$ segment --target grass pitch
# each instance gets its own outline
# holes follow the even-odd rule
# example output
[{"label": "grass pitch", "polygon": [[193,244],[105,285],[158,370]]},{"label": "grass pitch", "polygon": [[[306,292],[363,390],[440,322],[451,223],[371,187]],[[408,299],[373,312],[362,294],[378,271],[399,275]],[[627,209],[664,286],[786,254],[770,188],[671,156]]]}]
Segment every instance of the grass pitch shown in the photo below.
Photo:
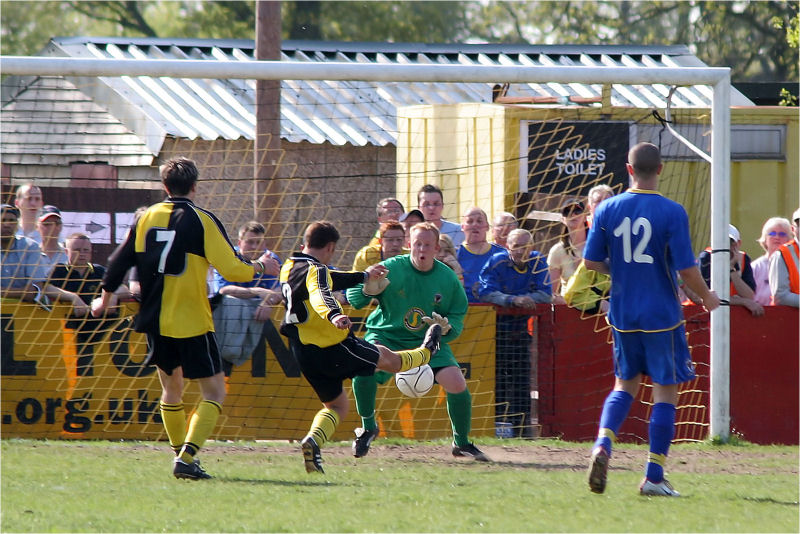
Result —
[{"label": "grass pitch", "polygon": [[619,445],[614,451],[607,490],[602,496],[590,493],[585,479],[590,445],[547,440],[479,440],[478,445],[496,461],[488,465],[451,457],[447,441],[423,442],[376,440],[367,458],[353,459],[348,443],[331,443],[322,450],[326,475],[306,474],[297,443],[208,443],[201,453],[204,466],[216,479],[208,481],[177,481],[171,475],[171,455],[165,443],[81,441],[2,440],[1,528],[3,532],[658,532],[798,532],[798,447],[719,446],[709,444],[673,445],[666,471],[682,498],[645,498],[636,494],[646,456],[646,446]]}]

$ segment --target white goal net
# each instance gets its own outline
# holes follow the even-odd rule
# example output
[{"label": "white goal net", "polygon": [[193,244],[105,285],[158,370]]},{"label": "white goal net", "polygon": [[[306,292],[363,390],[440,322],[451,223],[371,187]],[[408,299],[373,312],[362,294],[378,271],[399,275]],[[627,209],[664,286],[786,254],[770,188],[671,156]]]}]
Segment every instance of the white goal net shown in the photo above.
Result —
[{"label": "white goal net", "polygon": [[[375,231],[375,204],[381,197],[396,197],[408,210],[416,208],[416,191],[427,182],[442,188],[447,219],[458,221],[466,207],[478,205],[490,215],[510,211],[535,235],[537,249],[545,255],[560,234],[559,208],[566,198],[584,197],[592,186],[608,183],[618,192],[627,186],[623,160],[632,142],[651,141],[661,148],[666,164],[662,189],[688,209],[695,248],[728,249],[729,191],[729,70],[720,68],[529,65],[458,65],[307,62],[213,59],[197,50],[198,59],[3,58],[3,201],[12,203],[15,187],[31,181],[43,189],[45,204],[58,204],[63,216],[62,238],[74,232],[89,233],[95,248],[94,263],[104,264],[131,224],[136,208],[162,200],[157,166],[170,157],[187,156],[202,170],[197,202],[220,217],[234,243],[240,226],[254,218],[267,227],[267,245],[284,260],[298,247],[305,225],[316,219],[331,219],[343,233],[333,263],[346,270]],[[137,303],[125,302],[119,314],[93,326],[97,335],[87,339],[64,303],[45,310],[43,305],[3,301],[2,419],[6,435],[57,437],[164,437],[156,404],[161,390],[152,368],[141,367],[145,341],[129,327]],[[531,353],[533,389],[532,423],[539,431],[590,440],[612,372],[607,327],[600,317],[539,310],[528,324],[535,341]],[[276,305],[271,320],[259,325],[241,324],[243,337],[254,335],[255,345],[229,368],[229,392],[218,435],[227,439],[298,438],[318,407],[276,328],[283,311]],[[681,391],[678,440],[728,436],[728,308],[722,307],[707,320],[698,318],[690,340],[700,377]],[[499,99],[494,103],[423,103],[396,109],[386,105],[385,92],[412,92],[419,83],[459,92],[465,82],[503,89],[502,84],[592,86],[611,92],[630,86],[665,99],[673,86],[684,107],[669,110],[670,128],[653,116],[653,107],[620,109],[599,97],[566,96],[548,101]],[[511,408],[497,406],[494,395],[495,312],[493,307],[474,306],[454,350],[467,376],[474,403],[473,428],[478,434],[495,434],[497,417]],[[421,438],[449,435],[449,424],[438,386],[423,399],[405,399],[391,386],[379,390],[380,427],[390,434]],[[293,127],[277,135],[256,130],[255,102],[244,105],[237,95],[254,95],[255,80],[283,80],[281,120]],[[559,403],[592,409],[592,425],[560,430],[554,419]],[[716,253],[712,261],[712,287],[723,299],[729,297],[727,261]],[[560,355],[577,347],[588,355],[572,361]],[[326,94],[327,104],[309,97],[310,90]],[[358,424],[353,414],[339,437]],[[708,154],[704,157],[688,147],[687,139]],[[647,439],[635,424],[630,437]],[[165,133],[167,123],[181,127]],[[667,106],[654,110],[664,118]]]}]

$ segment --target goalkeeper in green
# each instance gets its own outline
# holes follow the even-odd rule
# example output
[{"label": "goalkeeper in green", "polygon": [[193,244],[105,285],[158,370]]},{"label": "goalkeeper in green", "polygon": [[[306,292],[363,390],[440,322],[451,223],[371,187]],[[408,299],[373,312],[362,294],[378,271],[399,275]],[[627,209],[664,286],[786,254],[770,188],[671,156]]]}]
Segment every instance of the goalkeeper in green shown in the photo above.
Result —
[{"label": "goalkeeper in green", "polygon": [[[348,301],[357,309],[365,307],[375,298],[379,304],[367,319],[365,340],[396,350],[418,346],[422,341],[428,324],[439,322],[443,327],[440,349],[430,361],[436,380],[447,392],[447,407],[454,435],[452,450],[453,456],[467,456],[479,461],[490,461],[469,439],[471,424],[472,399],[463,375],[448,343],[460,335],[468,306],[467,298],[463,286],[454,272],[444,264],[435,260],[439,247],[439,231],[432,223],[419,223],[410,230],[410,254],[395,256],[380,263],[388,269],[387,283],[378,288],[366,287],[360,284],[347,290]],[[359,415],[362,419],[362,428],[355,429],[356,437],[353,443],[353,455],[358,458],[367,455],[371,443],[378,433],[375,410],[377,386],[387,381],[392,374],[380,371],[370,376],[358,376],[353,379],[353,390]]]}]

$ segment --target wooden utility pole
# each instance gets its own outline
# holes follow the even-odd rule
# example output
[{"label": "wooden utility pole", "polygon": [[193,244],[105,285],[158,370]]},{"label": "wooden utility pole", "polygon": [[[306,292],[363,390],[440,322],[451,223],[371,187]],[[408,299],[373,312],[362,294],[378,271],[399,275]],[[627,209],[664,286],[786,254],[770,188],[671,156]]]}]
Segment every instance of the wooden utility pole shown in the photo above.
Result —
[{"label": "wooden utility pole", "polygon": [[[280,151],[280,80],[256,80],[256,96],[255,105],[256,121],[254,147],[254,189],[253,206],[255,219],[265,224],[267,231],[267,248],[274,250],[280,237],[279,228],[278,212],[280,205],[279,187],[276,179],[277,175]],[[256,5],[255,51],[256,60],[281,60],[281,1],[257,0]]]}]

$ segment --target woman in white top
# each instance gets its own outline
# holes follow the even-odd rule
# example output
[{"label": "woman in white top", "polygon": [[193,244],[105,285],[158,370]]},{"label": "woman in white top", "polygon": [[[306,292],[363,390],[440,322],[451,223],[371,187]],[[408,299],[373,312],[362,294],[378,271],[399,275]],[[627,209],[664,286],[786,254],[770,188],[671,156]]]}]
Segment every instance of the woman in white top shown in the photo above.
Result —
[{"label": "woman in white top", "polygon": [[553,304],[566,304],[562,295],[568,281],[581,262],[588,228],[584,203],[577,199],[569,199],[561,208],[561,220],[564,226],[560,240],[551,247],[547,259],[552,286]]},{"label": "woman in white top", "polygon": [[771,305],[771,295],[769,283],[769,259],[778,249],[782,245],[792,240],[791,224],[787,219],[779,217],[772,217],[766,221],[762,228],[762,232],[761,236],[757,241],[766,252],[764,255],[754,260],[751,265],[756,284],[756,288],[754,296],[754,300],[762,305]]}]

